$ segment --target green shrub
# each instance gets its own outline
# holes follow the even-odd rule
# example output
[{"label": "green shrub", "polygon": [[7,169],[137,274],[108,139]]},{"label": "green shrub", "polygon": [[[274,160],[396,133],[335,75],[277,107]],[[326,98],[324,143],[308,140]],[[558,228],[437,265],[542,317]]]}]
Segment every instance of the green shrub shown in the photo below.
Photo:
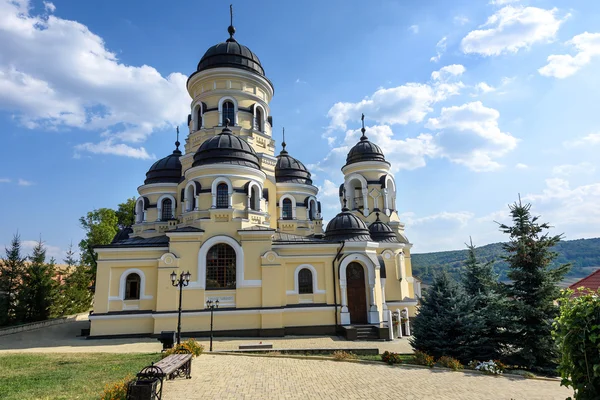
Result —
[{"label": "green shrub", "polygon": [[185,341],[179,345],[176,345],[172,348],[162,353],[163,358],[169,355],[174,354],[177,349],[185,349],[189,351],[192,355],[194,357],[200,356],[203,352],[204,346],[198,343],[195,339],[192,338]]},{"label": "green shrub", "polygon": [[430,367],[433,367],[435,363],[434,357],[420,351],[415,351],[413,356],[413,360],[412,360],[414,364],[423,365]]},{"label": "green shrub", "polygon": [[400,354],[386,351],[381,356],[382,361],[388,363],[389,365],[402,363],[402,360]]},{"label": "green shrub", "polygon": [[462,369],[465,367],[456,359],[451,357],[445,356],[444,356],[440,358],[439,357],[438,362],[441,366],[452,369],[452,370],[457,371]]},{"label": "green shrub", "polygon": [[558,371],[562,377],[561,385],[571,387],[574,391],[574,398],[577,400],[600,399],[600,290],[596,293],[579,290],[578,297],[573,298],[573,291],[567,290],[563,294],[560,304],[560,315],[555,319],[553,335],[558,345],[560,356]]},{"label": "green shrub", "polygon": [[129,375],[125,378],[117,382],[111,384],[107,384],[101,396],[101,400],[126,400],[127,389],[129,382],[133,379],[131,375]]},{"label": "green shrub", "polygon": [[340,361],[343,360],[354,360],[358,358],[355,354],[346,352],[344,351],[339,351],[339,350],[332,353],[334,360]]}]

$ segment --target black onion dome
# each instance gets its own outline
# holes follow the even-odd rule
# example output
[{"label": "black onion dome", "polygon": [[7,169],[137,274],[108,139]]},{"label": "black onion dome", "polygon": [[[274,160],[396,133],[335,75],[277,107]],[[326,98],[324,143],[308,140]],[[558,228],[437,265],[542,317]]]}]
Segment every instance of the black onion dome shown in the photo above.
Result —
[{"label": "black onion dome", "polygon": [[257,73],[265,77],[265,73],[258,57],[247,47],[239,43],[234,39],[235,29],[231,24],[227,29],[231,37],[224,42],[219,43],[209,48],[201,59],[197,68],[197,72],[213,68],[224,67],[230,67],[243,69]]},{"label": "black onion dome", "polygon": [[346,208],[343,208],[341,212],[334,217],[327,225],[325,234],[325,238],[331,241],[340,241],[344,240],[355,241],[370,241],[372,240],[367,227],[363,221]]},{"label": "black onion dome", "polygon": [[374,241],[381,242],[391,242],[398,243],[396,235],[390,226],[384,222],[379,219],[379,213],[377,213],[377,219],[369,227],[369,231],[371,236]]},{"label": "black onion dome", "polygon": [[172,154],[157,161],[152,165],[146,174],[146,178],[143,184],[164,183],[177,183],[180,181],[182,174],[182,165],[180,159],[182,153],[179,149],[180,141],[176,141],[176,148]]},{"label": "black onion dome", "polygon": [[374,143],[370,142],[365,134],[364,121],[364,115],[363,120],[362,135],[359,142],[354,146],[352,147],[347,156],[346,165],[366,161],[377,161],[384,162],[389,164],[385,159],[383,152],[379,146]]},{"label": "black onion dome", "polygon": [[299,183],[303,184],[312,185],[311,174],[302,162],[290,156],[285,149],[286,145],[284,140],[282,143],[283,149],[277,157],[277,162],[275,168],[276,183],[283,182]]},{"label": "black onion dome", "polygon": [[221,133],[203,142],[194,155],[193,167],[210,164],[236,164],[255,168],[260,170],[260,161],[254,149],[243,139],[237,136],[233,135],[227,124]]}]

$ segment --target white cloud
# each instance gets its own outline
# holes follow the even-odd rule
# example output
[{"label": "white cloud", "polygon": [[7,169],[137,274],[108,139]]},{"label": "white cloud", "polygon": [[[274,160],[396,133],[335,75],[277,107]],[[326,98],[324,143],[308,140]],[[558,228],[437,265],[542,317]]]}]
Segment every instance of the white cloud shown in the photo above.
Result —
[{"label": "white cloud", "polygon": [[504,5],[517,2],[521,0],[491,0],[489,4],[496,5]]},{"label": "white cloud", "polygon": [[[189,97],[185,88],[187,77],[179,72],[164,76],[151,66],[131,66],[120,62],[116,54],[108,49],[103,39],[89,30],[87,26],[77,22],[60,18],[52,14],[43,16],[31,14],[32,8],[28,0],[16,2],[0,0],[0,108],[14,113],[16,118],[26,127],[51,129],[77,128],[100,132],[108,131],[113,141],[133,143],[143,142],[152,132],[179,124],[189,111]],[[55,7],[46,2],[45,9],[53,13]],[[140,154],[121,151],[121,155]]]},{"label": "white cloud", "polygon": [[446,51],[447,43],[447,37],[444,36],[442,39],[440,39],[436,45],[436,56],[431,57],[430,60],[432,62],[439,62],[443,53]]},{"label": "white cloud", "polygon": [[591,133],[581,138],[571,141],[564,141],[563,144],[567,147],[572,147],[591,146],[600,144],[600,132],[598,133]]},{"label": "white cloud", "polygon": [[481,82],[476,85],[475,84],[475,89],[481,93],[488,93],[493,92],[497,89],[494,87],[489,85],[485,82]]},{"label": "white cloud", "polygon": [[56,6],[51,2],[44,1],[43,3],[45,10],[51,13],[52,13],[56,10]]},{"label": "white cloud", "polygon": [[557,18],[557,8],[549,10],[533,7],[520,7],[506,6],[490,16],[485,24],[479,27],[484,29],[480,29],[469,32],[461,41],[461,47],[464,53],[474,53],[489,56],[499,55],[505,53],[517,53],[520,49],[529,47],[535,43],[552,41],[565,18],[561,19]]},{"label": "white cloud", "polygon": [[481,102],[477,101],[458,106],[446,107],[442,108],[439,118],[430,118],[425,127],[434,130],[439,131],[436,135],[436,142],[443,150],[444,156],[456,163],[464,165],[475,171],[488,171],[497,169],[502,166],[495,159],[516,148],[518,140],[508,133],[501,131],[498,125],[499,114],[497,110],[485,107]]},{"label": "white cloud", "polygon": [[454,77],[462,75],[466,70],[464,66],[459,64],[451,64],[453,65],[448,65],[441,68],[440,70],[432,72],[431,78],[436,81],[447,81],[450,77]]},{"label": "white cloud", "polygon": [[[55,258],[57,264],[63,263],[63,258],[65,258],[66,254],[64,250],[57,246],[49,245],[44,242],[42,242],[46,250],[46,261],[49,262],[51,258]],[[21,240],[22,254],[29,256],[31,255],[34,248],[38,245],[39,241],[37,240]]]},{"label": "white cloud", "polygon": [[419,31],[419,26],[417,25],[411,25],[409,28],[409,29],[413,34],[417,34]]},{"label": "white cloud", "polygon": [[[452,78],[460,76],[466,69],[461,65],[455,64],[446,66],[432,73],[433,82],[429,83],[407,83],[403,85],[391,88],[380,88],[371,95],[356,103],[348,102],[337,102],[328,112],[330,122],[329,127],[324,136],[328,137],[334,129],[347,129],[347,122],[353,120],[357,122],[363,112],[366,118],[380,123],[393,125],[398,124],[405,125],[410,123],[423,121],[427,114],[433,111],[432,105],[458,94],[465,85],[461,82],[451,82]],[[329,144],[333,144],[334,139],[330,137]]]},{"label": "white cloud", "polygon": [[114,139],[111,138],[97,143],[85,143],[74,146],[76,151],[85,151],[96,154],[106,154],[130,157],[140,159],[153,159],[156,157],[148,154],[144,147],[135,148],[122,143],[114,143]]},{"label": "white cloud", "polygon": [[576,174],[580,175],[585,174],[589,174],[594,173],[596,169],[594,165],[588,162],[584,162],[577,164],[568,164],[560,165],[553,167],[552,172],[555,175],[564,176],[568,176]]},{"label": "white cloud", "polygon": [[11,179],[7,178],[0,178],[0,183],[10,183],[11,181]]},{"label": "white cloud", "polygon": [[530,167],[526,164],[522,163],[517,163],[515,166],[515,168],[523,170],[523,169],[527,169]]},{"label": "white cloud", "polygon": [[461,226],[465,226],[474,216],[474,214],[470,212],[465,211],[457,212],[448,212],[444,211],[439,213],[423,217],[416,217],[414,213],[407,212],[400,215],[401,220],[405,222],[409,226],[414,226],[442,220],[443,221],[447,221],[454,222]]},{"label": "white cloud", "polygon": [[25,180],[20,178],[19,180],[18,178],[18,185],[21,186],[30,186],[34,185],[34,183],[30,181]]},{"label": "white cloud", "polygon": [[469,18],[463,15],[458,15],[453,18],[453,21],[456,26],[457,25],[461,26],[464,25],[469,22]]},{"label": "white cloud", "polygon": [[565,44],[572,45],[578,52],[573,56],[568,54],[562,55],[550,55],[547,59],[548,64],[537,70],[542,75],[562,79],[571,76],[584,66],[591,62],[592,58],[600,55],[600,33],[590,33],[586,32],[575,36]]}]

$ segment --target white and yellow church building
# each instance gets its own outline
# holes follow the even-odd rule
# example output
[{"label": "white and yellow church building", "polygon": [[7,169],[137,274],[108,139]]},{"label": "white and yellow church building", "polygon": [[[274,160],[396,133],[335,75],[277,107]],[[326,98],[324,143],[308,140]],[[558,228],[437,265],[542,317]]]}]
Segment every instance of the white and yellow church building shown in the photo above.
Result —
[{"label": "white and yellow church building", "polygon": [[331,219],[324,230],[318,192],[305,165],[289,153],[284,143],[277,155],[269,104],[274,96],[274,88],[257,56],[234,38],[235,27],[229,26],[229,39],[208,49],[187,81],[187,89],[192,100],[188,117],[189,133],[183,145],[177,141],[175,151],[151,165],[141,186],[135,208],[135,224],[117,234],[111,244],[97,247],[97,274],[90,337],[149,336],[177,329],[179,288],[172,286],[170,274],[190,271],[190,284],[183,288],[181,323],[183,336],[203,336],[210,330],[210,311],[206,309],[206,302],[219,300],[219,307],[214,312],[214,335],[231,336],[265,336],[339,334],[355,339],[357,329],[371,326],[373,337],[388,338],[389,310],[406,309],[413,316],[419,293],[418,283],[412,276],[409,244],[396,208],[397,184],[382,150],[368,139],[363,124],[362,137],[348,153],[339,192],[341,212]]}]

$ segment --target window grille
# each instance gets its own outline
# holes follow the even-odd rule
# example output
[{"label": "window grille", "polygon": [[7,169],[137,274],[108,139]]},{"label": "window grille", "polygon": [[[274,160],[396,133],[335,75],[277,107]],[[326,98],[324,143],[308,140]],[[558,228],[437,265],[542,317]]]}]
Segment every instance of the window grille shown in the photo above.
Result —
[{"label": "window grille", "polygon": [[227,244],[221,243],[212,247],[208,252],[206,262],[206,290],[219,289],[236,288],[236,254],[234,249]]},{"label": "window grille", "polygon": [[132,273],[127,276],[125,284],[125,300],[139,300],[140,296],[140,277],[137,273]]},{"label": "window grille", "polygon": [[290,199],[287,198],[283,200],[282,205],[282,218],[288,220],[294,219],[293,218],[293,216],[292,203]]},{"label": "window grille", "polygon": [[226,120],[229,119],[230,121],[229,125],[231,126],[235,125],[235,112],[234,105],[231,101],[227,101],[223,103],[222,108],[222,125],[225,126],[226,124]]},{"label": "window grille", "polygon": [[228,208],[229,206],[229,200],[228,185],[225,183],[221,183],[217,185],[216,207],[219,208]]},{"label": "window grille", "polygon": [[164,199],[162,203],[162,211],[161,220],[163,221],[167,221],[171,219],[172,219],[173,215],[172,211],[173,211],[172,203],[171,199]]},{"label": "window grille", "polygon": [[304,268],[299,271],[298,278],[299,290],[299,294],[313,294],[313,281],[312,272],[308,268]]}]

